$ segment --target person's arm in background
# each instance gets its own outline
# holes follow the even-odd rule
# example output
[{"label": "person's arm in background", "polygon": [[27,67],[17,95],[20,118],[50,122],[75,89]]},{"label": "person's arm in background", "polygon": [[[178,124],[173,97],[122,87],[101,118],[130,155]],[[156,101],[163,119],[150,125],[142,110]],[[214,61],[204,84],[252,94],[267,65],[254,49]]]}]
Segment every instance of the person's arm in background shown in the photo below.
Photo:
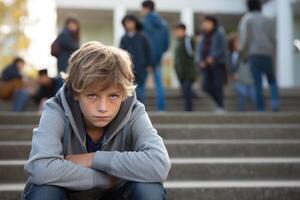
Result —
[{"label": "person's arm in background", "polygon": [[104,188],[111,188],[111,179],[108,175],[93,169],[80,166],[75,164],[70,161],[66,160],[62,154],[62,140],[64,132],[65,121],[63,117],[63,111],[56,106],[54,106],[53,99],[50,99],[46,104],[39,123],[39,127],[33,130],[32,149],[30,155],[30,157],[25,166],[25,170],[30,174],[31,181],[35,184],[40,185],[55,185],[74,190],[87,190],[95,187]]},{"label": "person's arm in background", "polygon": [[247,52],[246,52],[248,48],[249,44],[249,33],[248,22],[248,18],[246,14],[241,20],[238,29],[238,33],[240,49],[240,53],[242,58],[246,57]]},{"label": "person's arm in background", "polygon": [[152,48],[151,48],[149,40],[145,34],[141,34],[141,38],[143,43],[144,50],[144,54],[146,55],[147,70],[150,71],[150,69],[154,67],[155,65],[154,54]]},{"label": "person's arm in background", "polygon": [[206,63],[210,65],[212,65],[218,61],[218,59],[226,59],[226,46],[225,35],[220,31],[221,32],[217,32],[216,35],[213,36],[211,44],[210,52],[208,58],[206,59]]}]

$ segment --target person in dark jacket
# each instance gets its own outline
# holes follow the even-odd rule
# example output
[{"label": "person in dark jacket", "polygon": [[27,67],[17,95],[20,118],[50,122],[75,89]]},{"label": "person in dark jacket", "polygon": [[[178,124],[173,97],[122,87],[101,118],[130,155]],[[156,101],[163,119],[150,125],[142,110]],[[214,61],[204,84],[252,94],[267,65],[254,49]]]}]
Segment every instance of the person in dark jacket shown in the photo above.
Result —
[{"label": "person in dark jacket", "polygon": [[177,76],[181,85],[182,91],[183,96],[185,100],[185,110],[188,111],[192,111],[193,109],[192,101],[193,97],[192,85],[196,78],[196,74],[194,58],[194,43],[192,39],[186,35],[186,27],[183,23],[179,23],[175,25],[174,30],[175,37],[177,38],[177,43],[175,49],[175,68]]},{"label": "person in dark jacket", "polygon": [[161,111],[165,110],[165,106],[164,91],[162,80],[161,64],[161,60],[163,55],[167,50],[169,46],[169,35],[168,26],[164,19],[155,11],[155,6],[154,2],[150,0],[147,0],[142,3],[143,25],[143,29],[146,35],[149,39],[150,45],[153,51],[155,64],[153,67],[153,76],[155,85],[156,95],[156,102],[157,110]]},{"label": "person in dark jacket", "polygon": [[137,86],[136,91],[138,100],[144,103],[145,99],[145,84],[146,80],[147,68],[154,66],[153,54],[148,40],[145,35],[141,31],[142,26],[137,17],[133,15],[128,15],[123,18],[122,23],[126,32],[122,38],[120,43],[120,47],[130,53],[132,57],[133,61],[133,69]]},{"label": "person in dark jacket", "polygon": [[203,33],[203,37],[200,43],[199,52],[199,61],[200,68],[203,73],[203,90],[211,96],[214,101],[216,105],[215,111],[218,113],[224,112],[223,91],[223,86],[225,81],[226,63],[226,58],[227,48],[225,35],[223,30],[219,27],[217,19],[213,16],[205,16],[203,19],[201,24]]},{"label": "person in dark jacket", "polygon": [[80,30],[80,25],[78,20],[74,18],[68,18],[65,22],[65,26],[63,30],[59,35],[57,39],[58,41],[59,48],[59,52],[57,58],[57,65],[58,73],[62,72],[66,72],[66,71],[68,64],[68,60],[73,52],[77,50],[79,48]]},{"label": "person in dark jacket", "polygon": [[0,98],[4,100],[13,100],[12,111],[23,111],[27,102],[29,96],[28,92],[25,87],[25,86],[21,72],[25,65],[25,60],[19,57],[16,57],[11,64],[6,67],[3,71],[1,76],[0,85]]},{"label": "person in dark jacket", "polygon": [[61,79],[54,77],[56,78],[52,78],[48,76],[48,72],[47,69],[43,69],[38,72],[39,73],[38,82],[39,87],[37,92],[36,93],[33,97],[34,101],[38,104],[39,104],[40,110],[42,110],[46,101],[52,97],[54,97],[57,92],[60,88],[62,84],[61,81]]}]

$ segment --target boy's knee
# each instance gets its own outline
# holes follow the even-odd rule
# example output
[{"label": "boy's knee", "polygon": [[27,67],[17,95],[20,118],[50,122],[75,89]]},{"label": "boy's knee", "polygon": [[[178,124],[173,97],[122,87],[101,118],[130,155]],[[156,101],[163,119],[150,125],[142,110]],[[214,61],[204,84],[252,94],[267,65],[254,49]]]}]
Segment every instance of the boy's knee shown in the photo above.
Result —
[{"label": "boy's knee", "polygon": [[41,199],[48,200],[67,200],[67,195],[65,189],[61,187],[48,185],[38,185],[32,184],[26,189],[29,191],[25,191],[24,194],[23,199],[26,200],[37,200]]},{"label": "boy's knee", "polygon": [[139,199],[148,200],[152,199],[159,200],[165,200],[166,198],[166,192],[162,184],[160,183],[148,183],[134,182],[130,182],[129,195],[129,199],[133,199],[135,200]]}]

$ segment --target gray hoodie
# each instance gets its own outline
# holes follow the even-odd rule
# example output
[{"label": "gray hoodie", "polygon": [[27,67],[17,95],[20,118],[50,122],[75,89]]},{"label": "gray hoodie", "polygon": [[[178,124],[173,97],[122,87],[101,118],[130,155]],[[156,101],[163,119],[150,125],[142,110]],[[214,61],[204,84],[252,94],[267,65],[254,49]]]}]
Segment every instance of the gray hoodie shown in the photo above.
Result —
[{"label": "gray hoodie", "polygon": [[245,15],[241,20],[239,27],[239,31],[241,50],[244,56],[249,56],[258,55],[273,56],[275,52],[276,46],[276,35],[274,22],[272,19],[265,16],[260,12],[256,11],[257,12],[250,12]]},{"label": "gray hoodie", "polygon": [[123,101],[118,114],[108,126],[105,133],[101,150],[97,151],[92,162],[92,168],[85,168],[64,159],[64,155],[86,153],[86,133],[81,113],[78,102],[76,102],[66,87],[62,87],[55,98],[49,99],[46,103],[40,119],[39,126],[33,130],[32,149],[28,160],[25,166],[25,170],[30,174],[29,182],[40,185],[54,185],[63,187],[69,190],[81,191],[93,189],[104,190],[108,188],[110,184],[110,176],[119,178],[119,185],[127,181],[148,182],[161,182],[165,181],[171,166],[168,154],[162,139],[153,127],[142,103],[138,102],[135,95]]}]

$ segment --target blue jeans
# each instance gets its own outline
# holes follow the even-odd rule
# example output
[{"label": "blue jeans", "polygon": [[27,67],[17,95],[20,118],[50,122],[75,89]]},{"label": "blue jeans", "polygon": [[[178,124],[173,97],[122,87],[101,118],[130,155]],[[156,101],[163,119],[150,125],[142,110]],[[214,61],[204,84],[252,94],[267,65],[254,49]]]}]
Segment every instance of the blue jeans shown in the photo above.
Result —
[{"label": "blue jeans", "polygon": [[247,99],[250,99],[254,106],[255,102],[255,91],[253,86],[252,85],[248,85],[238,82],[234,82],[232,86],[235,93],[237,94],[238,98],[238,110],[241,111],[245,111],[245,104]]},{"label": "blue jeans", "polygon": [[144,79],[140,80],[137,80],[136,83],[137,84],[136,91],[137,98],[140,102],[145,103],[145,84],[146,80]]},{"label": "blue jeans", "polygon": [[182,93],[185,103],[185,110],[188,111],[192,111],[193,109],[193,101],[192,103],[194,92],[193,94],[192,87],[192,81],[186,80],[182,81],[181,80],[181,85]]},{"label": "blue jeans", "polygon": [[29,97],[29,95],[26,89],[21,89],[17,91],[16,91],[14,95],[13,100],[12,111],[17,112],[24,111],[25,107]]},{"label": "blue jeans", "polygon": [[[108,191],[104,195],[94,200],[154,200],[152,199],[159,200],[166,200],[166,192],[161,183],[151,183],[131,182],[129,181],[119,188],[115,190]],[[56,186],[46,185],[35,185],[33,184],[29,186],[28,191],[24,193],[23,198],[25,200],[41,200],[39,199],[48,200],[67,200],[68,198],[67,192],[64,188]]]},{"label": "blue jeans", "polygon": [[162,81],[162,71],[161,66],[156,66],[154,69],[153,73],[153,77],[155,86],[156,102],[156,106],[158,111],[164,111],[165,109],[164,89]]},{"label": "blue jeans", "polygon": [[265,109],[264,107],[263,90],[262,77],[264,74],[267,78],[268,83],[270,88],[271,98],[271,107],[273,111],[275,111],[279,110],[279,100],[278,89],[275,77],[273,68],[272,59],[270,56],[251,56],[249,59],[249,65],[251,69],[251,72],[253,77],[255,89],[256,103],[256,108],[258,111],[262,111]]}]

